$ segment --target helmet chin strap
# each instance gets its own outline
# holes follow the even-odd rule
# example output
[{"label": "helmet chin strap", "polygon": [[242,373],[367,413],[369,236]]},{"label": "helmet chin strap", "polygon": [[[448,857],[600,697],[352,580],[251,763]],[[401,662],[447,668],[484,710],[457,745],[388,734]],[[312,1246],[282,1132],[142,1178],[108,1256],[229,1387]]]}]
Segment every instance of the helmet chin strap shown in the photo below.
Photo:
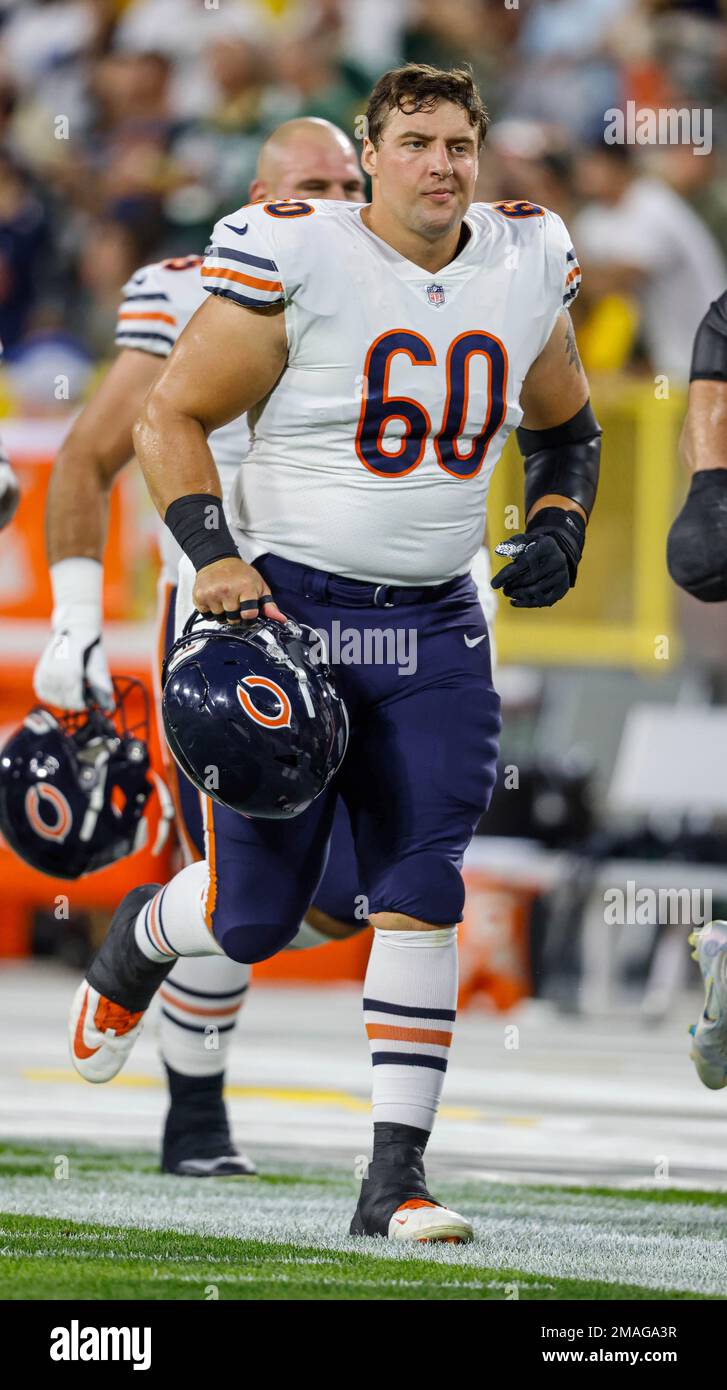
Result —
[{"label": "helmet chin strap", "polygon": [[95,831],[99,816],[103,810],[110,754],[108,749],[101,749],[94,761],[94,766],[98,773],[98,778],[90,796],[79,834],[79,839],[83,842],[90,841]]}]

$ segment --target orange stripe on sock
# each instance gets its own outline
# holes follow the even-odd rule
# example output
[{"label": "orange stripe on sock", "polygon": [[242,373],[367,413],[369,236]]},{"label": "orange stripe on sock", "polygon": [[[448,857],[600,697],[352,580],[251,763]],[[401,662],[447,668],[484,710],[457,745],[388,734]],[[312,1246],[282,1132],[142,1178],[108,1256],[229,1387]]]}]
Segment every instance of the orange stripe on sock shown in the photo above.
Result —
[{"label": "orange stripe on sock", "polygon": [[159,991],[160,996],[172,1004],[176,1008],[184,1012],[205,1017],[228,1017],[236,1014],[241,1007],[241,1003],[225,1008],[203,1008],[180,1002],[177,998],[162,987]]},{"label": "orange stripe on sock", "polygon": [[159,893],[152,899],[148,917],[148,922],[151,933],[158,950],[167,957],[171,957],[174,953],[170,952],[163,940],[157,925],[156,914],[158,911],[158,905]]},{"label": "orange stripe on sock", "polygon": [[410,1028],[372,1023],[366,1025],[366,1031],[369,1039],[380,1038],[411,1042],[418,1042],[446,1046],[450,1046],[452,1039],[452,1032],[439,1031],[420,1028]]}]

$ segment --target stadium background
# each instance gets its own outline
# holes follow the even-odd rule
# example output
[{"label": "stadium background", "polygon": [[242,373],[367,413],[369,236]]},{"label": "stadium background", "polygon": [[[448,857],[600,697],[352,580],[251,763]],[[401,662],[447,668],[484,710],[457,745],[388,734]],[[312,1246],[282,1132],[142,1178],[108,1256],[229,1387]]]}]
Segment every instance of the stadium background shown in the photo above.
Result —
[{"label": "stadium background", "polygon": [[[570,228],[583,270],[583,289],[572,311],[604,436],[602,485],[576,590],[553,611],[515,612],[502,599],[495,630],[504,718],[500,786],[467,861],[468,906],[462,933],[462,1005],[469,1005],[461,1062],[470,1064],[467,1105],[486,1105],[504,1021],[527,1029],[554,1094],[570,1085],[568,1058],[585,1050],[604,1079],[627,1072],[627,1050],[645,1027],[662,1029],[652,1051],[653,1085],[683,1099],[692,1120],[675,1163],[694,1182],[718,1182],[722,1110],[690,1075],[684,1029],[701,997],[686,940],[690,925],[659,922],[659,911],[605,926],[604,893],[628,886],[713,892],[714,916],[727,909],[727,623],[724,605],[702,606],[674,590],[664,568],[665,533],[686,489],[678,455],[693,327],[727,280],[727,36],[721,4],[633,0],[345,0],[48,0],[0,0],[0,333],[6,352],[0,375],[0,429],[23,488],[21,511],[0,539],[0,728],[8,732],[32,703],[31,672],[47,634],[51,600],[43,544],[43,504],[52,457],[73,412],[89,397],[110,359],[119,288],[144,261],[202,250],[216,216],[244,202],[261,140],[278,122],[296,115],[326,115],[360,142],[367,92],[383,69],[405,59],[472,64],[494,123],[482,159],[479,198],[526,197],[559,211]],[[56,1086],[62,1067],[62,1002],[124,887],[151,877],[144,854],[79,883],[56,885],[25,868],[0,843],[2,997],[45,1001],[42,1086],[45,1119],[15,1091],[3,1132],[37,1134],[66,1115],[81,1136],[95,1134],[89,1106]],[[129,468],[114,493],[106,581],[107,643],[113,670],[145,676],[153,646],[156,519],[136,469]],[[254,1062],[244,1061],[248,1098],[258,1063],[273,1039],[284,1072],[283,1036],[322,1009],[353,1037],[360,1029],[356,981],[364,976],[366,936],[348,944],[285,955],[255,970],[261,990]],[[598,260],[599,222],[629,184],[642,179],[671,197],[644,201],[640,235],[646,250],[668,238],[670,217],[698,230],[695,255],[644,267],[642,282],[626,293],[608,277],[614,256]],[[707,154],[677,143],[607,151],[603,144],[604,112],[631,101],[639,108],[683,107],[711,112],[714,148]],[[606,1129],[581,1151],[582,1171],[649,1176],[658,1138],[608,1145],[625,1128],[616,1105]],[[486,1167],[565,1175],[576,1170],[557,1143],[536,1154],[517,1137],[503,1148],[470,1138]],[[522,505],[521,463],[512,449],[497,468],[488,512],[491,544],[502,538],[511,506]],[[677,278],[695,322],[671,321],[661,342],[650,329],[645,296],[659,293],[659,275]],[[108,1132],[146,1141],[162,1110],[161,1092],[124,1106]],[[323,1062],[319,1052],[307,1081],[318,1088],[359,1084]],[[536,1068],[513,1101],[503,1081],[498,1104],[533,1106],[542,1079]],[[284,1141],[285,1124],[255,1112],[272,1144]],[[5,1011],[5,1078],[12,1074],[12,1007]],[[367,1089],[364,1036],[360,1037],[361,1098]],[[551,1073],[546,1060],[556,1032],[560,1040]],[[68,912],[57,913],[57,893],[68,894]]]}]

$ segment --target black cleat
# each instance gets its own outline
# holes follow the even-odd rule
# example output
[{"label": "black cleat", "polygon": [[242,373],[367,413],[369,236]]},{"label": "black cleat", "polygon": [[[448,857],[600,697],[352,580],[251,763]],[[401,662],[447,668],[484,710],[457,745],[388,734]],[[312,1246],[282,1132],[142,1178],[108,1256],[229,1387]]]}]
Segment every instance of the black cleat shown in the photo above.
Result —
[{"label": "black cleat", "polygon": [[165,1064],[169,1083],[171,1102],[166,1120],[162,1148],[161,1168],[163,1172],[181,1176],[204,1177],[230,1177],[253,1176],[258,1172],[251,1159],[237,1150],[231,1138],[228,1116],[223,1097],[224,1072],[211,1077],[186,1076],[176,1072]]},{"label": "black cleat", "polygon": [[466,1219],[438,1203],[428,1191],[424,1172],[423,1155],[429,1136],[427,1132],[405,1125],[376,1123],[374,1127],[374,1156],[369,1166],[368,1176],[363,1179],[360,1197],[350,1228],[350,1234],[356,1236],[379,1236],[390,1239],[421,1242],[442,1241],[454,1243],[470,1241],[473,1237],[473,1228]]}]

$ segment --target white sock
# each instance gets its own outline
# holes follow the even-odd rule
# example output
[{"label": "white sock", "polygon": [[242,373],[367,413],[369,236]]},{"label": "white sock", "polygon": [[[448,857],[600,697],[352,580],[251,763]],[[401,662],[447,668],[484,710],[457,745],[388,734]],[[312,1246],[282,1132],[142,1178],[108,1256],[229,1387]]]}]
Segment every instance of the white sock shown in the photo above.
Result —
[{"label": "white sock", "polygon": [[364,1018],[371,1049],[373,1068],[372,1104],[374,1122],[395,1122],[430,1131],[433,1125],[443,1084],[456,1013],[458,969],[456,926],[425,931],[387,930],[376,928],[364,985]]},{"label": "white sock", "polygon": [[146,904],[137,917],[135,929],[135,939],[140,949],[150,960],[161,962],[176,956],[226,956],[212,933],[205,916],[205,902],[208,880],[208,867],[205,860],[185,867]]},{"label": "white sock", "polygon": [[289,951],[316,947],[330,943],[334,938],[325,934],[304,919],[295,936],[285,949]]},{"label": "white sock", "polygon": [[164,1062],[176,1072],[190,1076],[211,1076],[225,1070],[234,1029],[249,986],[251,967],[226,957],[180,958],[159,990],[161,1003],[160,1048]]}]

